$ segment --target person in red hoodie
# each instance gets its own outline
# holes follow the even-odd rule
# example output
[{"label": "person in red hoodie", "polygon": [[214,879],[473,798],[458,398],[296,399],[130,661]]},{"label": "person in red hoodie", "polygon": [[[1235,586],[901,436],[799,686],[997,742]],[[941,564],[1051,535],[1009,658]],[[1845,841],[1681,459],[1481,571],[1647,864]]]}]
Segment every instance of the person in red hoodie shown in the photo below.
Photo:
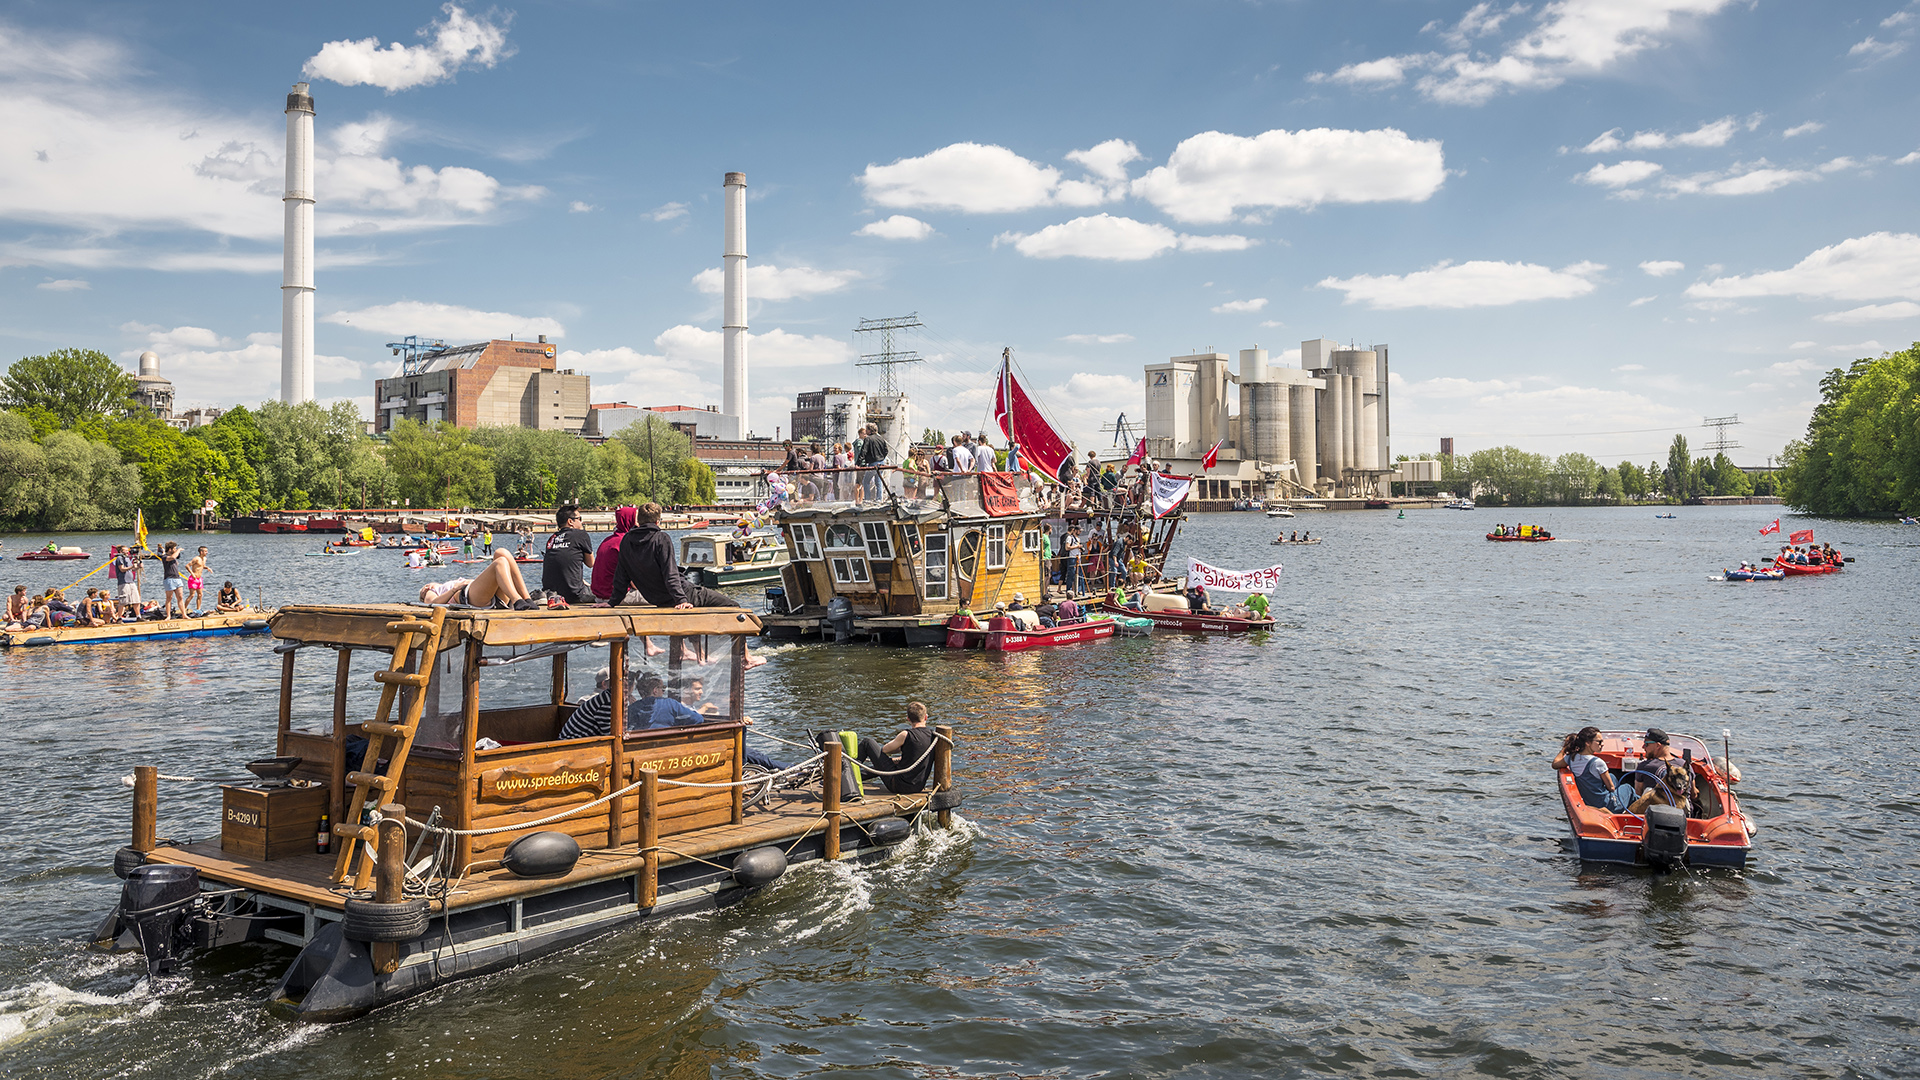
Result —
[{"label": "person in red hoodie", "polygon": [[611,597],[619,548],[622,540],[637,522],[638,512],[637,507],[623,506],[615,510],[615,528],[613,534],[601,542],[594,557],[590,587],[593,594],[599,601],[607,601]]}]

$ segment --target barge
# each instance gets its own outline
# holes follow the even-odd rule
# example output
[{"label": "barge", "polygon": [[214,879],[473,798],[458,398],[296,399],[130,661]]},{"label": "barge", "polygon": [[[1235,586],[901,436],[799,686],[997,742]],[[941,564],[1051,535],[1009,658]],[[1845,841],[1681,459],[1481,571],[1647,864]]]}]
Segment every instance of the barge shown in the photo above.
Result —
[{"label": "barge", "polygon": [[268,629],[271,611],[249,609],[239,612],[210,614],[199,617],[112,623],[101,627],[72,626],[0,632],[0,648],[98,644],[134,641],[172,640],[263,633]]},{"label": "barge", "polygon": [[[295,1021],[340,1022],[453,981],[515,965],[632,924],[733,903],[801,862],[882,860],[911,838],[924,815],[947,827],[953,807],[950,727],[936,728],[931,789],[911,795],[844,787],[841,740],[817,734],[816,781],[769,791],[764,776],[744,780],[746,639],[762,627],[747,610],[631,608],[516,611],[392,605],[282,607],[270,621],[280,668],[275,756],[246,764],[258,781],[224,783],[218,837],[200,842],[162,840],[157,766],[135,768],[132,840],[113,860],[123,894],[93,938],[98,949],[140,949],[152,975],[174,971],[185,953],[244,942],[276,942],[299,949],[267,1001],[272,1013]],[[590,705],[606,733],[566,738],[568,720]],[[169,827],[202,832],[198,823],[169,821]]]}]

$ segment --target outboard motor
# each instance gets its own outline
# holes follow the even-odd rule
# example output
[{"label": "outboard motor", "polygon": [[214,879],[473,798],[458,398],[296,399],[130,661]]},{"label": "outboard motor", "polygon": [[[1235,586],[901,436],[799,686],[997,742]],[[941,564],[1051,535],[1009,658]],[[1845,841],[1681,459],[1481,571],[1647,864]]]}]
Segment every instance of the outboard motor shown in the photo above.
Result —
[{"label": "outboard motor", "polygon": [[837,643],[851,640],[853,615],[853,608],[850,600],[844,597],[834,597],[827,605],[826,621],[830,626]]},{"label": "outboard motor", "polygon": [[1681,864],[1686,858],[1687,849],[1685,813],[1679,808],[1657,804],[1647,807],[1646,827],[1641,846],[1643,856],[1650,865],[1663,870],[1671,869]]},{"label": "outboard motor", "polygon": [[176,965],[179,946],[185,942],[182,933],[185,918],[200,892],[197,868],[169,863],[133,867],[124,881],[119,913],[122,925],[130,927],[141,946],[150,976],[171,975]]}]

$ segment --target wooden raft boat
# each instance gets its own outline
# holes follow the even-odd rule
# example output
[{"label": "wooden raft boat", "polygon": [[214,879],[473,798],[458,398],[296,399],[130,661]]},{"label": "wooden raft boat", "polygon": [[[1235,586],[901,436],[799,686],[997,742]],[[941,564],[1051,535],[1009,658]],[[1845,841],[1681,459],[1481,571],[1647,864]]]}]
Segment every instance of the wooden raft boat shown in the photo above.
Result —
[{"label": "wooden raft boat", "polygon": [[[1669,865],[1681,861],[1696,867],[1744,867],[1750,854],[1753,825],[1740,808],[1726,777],[1711,759],[1707,743],[1695,736],[1671,734],[1670,745],[1676,755],[1673,765],[1690,764],[1695,796],[1677,815],[1672,808],[1661,806],[1659,812],[1684,823],[1684,829],[1665,839],[1654,807],[1648,807],[1648,816],[1614,813],[1605,808],[1586,805],[1573,774],[1567,767],[1558,770],[1558,785],[1579,859],[1628,865]],[[1643,756],[1642,733],[1632,731],[1603,731],[1600,757],[1619,782],[1626,782]]]},{"label": "wooden raft boat", "polygon": [[1550,542],[1556,538],[1551,535],[1527,535],[1499,534],[1489,533],[1484,536],[1488,541],[1505,542]]},{"label": "wooden raft boat", "polygon": [[[247,763],[262,783],[225,783],[219,838],[196,843],[160,842],[157,767],[135,768],[133,839],[113,860],[125,882],[120,901],[94,936],[96,948],[139,948],[152,974],[173,970],[182,952],[256,940],[300,948],[267,1002],[275,1014],[300,1021],[340,1022],[451,981],[502,969],[631,924],[729,904],[779,877],[792,862],[883,859],[910,838],[923,811],[947,826],[953,806],[950,728],[937,727],[931,790],[921,794],[842,791],[841,743],[825,738],[819,775],[810,788],[773,791],[765,779],[744,779],[746,638],[762,629],[756,616],[739,609],[582,609],[524,612],[395,605],[282,608],[271,621],[281,668],[275,758]],[[608,665],[612,734],[561,740],[569,716],[569,656],[585,649],[576,667],[591,694],[596,667]],[[667,702],[663,690],[691,697],[697,679],[713,693],[699,704]],[[665,653],[647,656],[637,637],[667,638]],[[201,823],[168,821],[169,829],[205,834]],[[657,727],[663,707],[690,723]]]},{"label": "wooden raft boat", "polygon": [[272,610],[249,610],[240,612],[208,615],[200,618],[156,620],[145,620],[135,623],[115,623],[100,627],[75,626],[0,632],[0,647],[33,647],[51,645],[78,645],[223,636],[267,632]]}]

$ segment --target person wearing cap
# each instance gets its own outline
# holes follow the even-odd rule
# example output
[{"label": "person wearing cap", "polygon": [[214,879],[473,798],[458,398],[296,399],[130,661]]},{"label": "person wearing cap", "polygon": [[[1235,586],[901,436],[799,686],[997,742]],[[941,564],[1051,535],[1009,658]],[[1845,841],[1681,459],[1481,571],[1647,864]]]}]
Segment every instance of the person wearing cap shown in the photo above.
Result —
[{"label": "person wearing cap", "polygon": [[1649,728],[1643,738],[1643,759],[1636,772],[1629,777],[1633,782],[1637,793],[1627,812],[1641,814],[1656,800],[1668,805],[1684,806],[1691,789],[1690,782],[1671,748],[1669,736],[1660,728]]}]

